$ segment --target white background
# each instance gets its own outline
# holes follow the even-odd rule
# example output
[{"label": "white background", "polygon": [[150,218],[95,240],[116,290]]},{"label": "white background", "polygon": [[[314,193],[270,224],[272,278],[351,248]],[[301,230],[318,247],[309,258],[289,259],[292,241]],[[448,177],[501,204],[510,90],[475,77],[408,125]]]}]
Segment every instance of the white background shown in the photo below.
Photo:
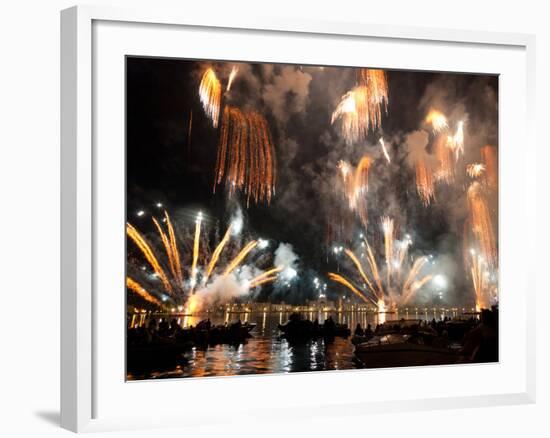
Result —
[{"label": "white background", "polygon": [[[95,309],[97,354],[95,376],[95,413],[100,420],[124,417],[135,418],[132,424],[149,418],[152,409],[143,400],[162,399],[165,404],[162,414],[168,416],[170,412],[185,413],[186,422],[202,423],[204,416],[239,415],[239,407],[248,406],[248,414],[252,417],[279,409],[277,418],[285,416],[280,404],[286,402],[286,417],[301,408],[302,415],[319,411],[318,401],[325,399],[333,405],[332,412],[340,405],[348,404],[338,412],[346,413],[354,403],[388,400],[425,399],[441,397],[514,393],[525,391],[525,357],[517,352],[525,350],[525,321],[518,318],[525,308],[527,271],[516,255],[525,253],[528,242],[517,230],[517,223],[526,223],[526,210],[518,207],[518,200],[525,199],[526,155],[517,148],[525,136],[519,115],[524,113],[524,88],[517,85],[524,83],[525,55],[521,50],[498,47],[473,47],[438,42],[417,44],[392,40],[333,39],[329,36],[305,37],[286,35],[284,44],[280,44],[280,34],[239,31],[217,32],[170,26],[162,27],[99,22],[95,30],[94,47],[97,54],[94,60],[95,85],[94,154],[98,171],[95,177],[96,216],[95,239]],[[246,59],[280,62],[324,63],[387,66],[398,69],[417,68],[440,71],[500,72],[500,171],[502,175],[514,175],[517,181],[500,178],[500,191],[507,194],[500,200],[501,300],[500,320],[501,324],[500,363],[463,367],[446,367],[372,371],[331,373],[253,378],[169,381],[128,385],[121,378],[124,373],[124,334],[119,328],[125,305],[120,289],[125,277],[124,250],[125,235],[123,227],[125,207],[124,150],[113,146],[124,144],[124,54],[183,58]],[[249,401],[264,396],[260,406],[251,406]],[[287,397],[292,393],[306,395],[301,397]],[[231,405],[227,404],[226,394],[231,394]],[[254,47],[248,44],[253,37]]]},{"label": "white background", "polygon": [[[0,254],[2,328],[0,339],[0,433],[5,436],[38,436],[45,437],[70,434],[57,428],[59,395],[59,61],[59,10],[73,3],[59,0],[43,1],[30,0],[3,6],[0,21],[0,45],[2,60],[0,71],[0,191],[2,236]],[[546,200],[550,175],[546,168],[550,155],[543,135],[550,113],[545,100],[550,97],[546,81],[550,76],[550,33],[547,22],[549,14],[543,8],[544,2],[526,1],[501,7],[502,2],[464,0],[460,2],[389,0],[375,4],[365,1],[314,2],[315,10],[303,2],[278,0],[272,3],[254,2],[265,6],[259,13],[304,18],[442,27],[537,33],[537,117],[539,128],[538,173],[539,229],[549,222]],[[223,436],[261,435],[266,436],[297,436],[304,434],[319,436],[374,435],[395,436],[403,434],[410,436],[443,435],[448,437],[470,435],[524,434],[535,428],[548,433],[549,427],[545,417],[550,411],[550,388],[548,376],[549,329],[543,318],[548,312],[549,300],[545,285],[540,283],[538,293],[538,401],[536,405],[465,410],[374,415],[364,418],[314,419],[265,425],[245,424],[225,428]],[[247,4],[243,1],[211,1],[184,6],[225,13],[229,20]],[[530,257],[542,274],[548,271],[548,259],[541,250]],[[213,430],[206,426],[203,430],[164,431],[160,433],[209,435]],[[160,432],[143,431],[112,434],[108,436],[151,436]],[[181,7],[181,1],[155,1],[158,6]],[[97,3],[135,5],[148,3],[135,0]],[[548,233],[540,233],[539,248],[548,247]]]}]

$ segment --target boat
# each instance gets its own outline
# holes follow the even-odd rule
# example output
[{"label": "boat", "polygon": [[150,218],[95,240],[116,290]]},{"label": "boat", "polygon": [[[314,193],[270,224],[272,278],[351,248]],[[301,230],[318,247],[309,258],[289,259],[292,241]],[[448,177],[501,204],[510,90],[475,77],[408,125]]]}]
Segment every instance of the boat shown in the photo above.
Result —
[{"label": "boat", "polygon": [[314,335],[314,324],[310,320],[302,319],[294,319],[291,314],[291,317],[287,323],[283,324],[278,324],[278,329],[282,332],[283,336],[294,339],[311,339]]},{"label": "boat", "polygon": [[453,319],[446,322],[445,327],[448,334],[448,338],[453,341],[458,342],[462,342],[466,334],[473,328],[477,325],[477,321],[472,319]]},{"label": "boat", "polygon": [[220,344],[239,344],[244,343],[247,339],[251,337],[250,331],[254,329],[256,325],[254,324],[240,324],[234,323],[227,326],[223,325],[216,325],[206,329],[183,329],[180,334],[184,336],[187,334],[195,344],[205,346],[210,345],[212,346]]},{"label": "boat", "polygon": [[397,330],[384,330],[386,331],[375,334],[369,341],[355,345],[355,356],[365,367],[370,368],[415,366],[453,364],[458,362],[457,350],[448,347],[446,341],[429,331],[404,332]]},{"label": "boat", "polygon": [[366,342],[370,340],[375,335],[371,333],[370,334],[356,335],[354,335],[351,339],[352,344],[354,345],[358,345]]},{"label": "boat", "polygon": [[321,324],[314,323],[308,319],[304,319],[298,314],[291,314],[288,322],[284,324],[278,324],[278,328],[287,339],[296,340],[307,340],[322,337],[326,339],[331,339],[335,337],[348,337],[351,335],[351,331],[346,324],[342,324],[334,323],[331,318],[329,323]]},{"label": "boat", "polygon": [[185,362],[184,353],[192,349],[194,344],[188,341],[183,342],[171,341],[172,342],[132,345],[128,345],[127,350],[127,370],[133,371],[165,366],[171,366],[176,363]]}]

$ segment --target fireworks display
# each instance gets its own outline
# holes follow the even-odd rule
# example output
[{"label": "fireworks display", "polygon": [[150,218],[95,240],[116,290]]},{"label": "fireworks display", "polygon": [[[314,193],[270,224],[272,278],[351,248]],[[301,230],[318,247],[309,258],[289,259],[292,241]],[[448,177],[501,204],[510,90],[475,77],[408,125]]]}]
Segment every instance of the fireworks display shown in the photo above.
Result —
[{"label": "fireworks display", "polygon": [[275,191],[276,173],[275,153],[268,125],[264,117],[255,112],[244,113],[237,108],[226,106],[224,110],[217,156],[214,189],[224,181],[230,195],[234,194],[237,189],[242,190],[246,196],[248,206],[251,199],[256,203],[265,201],[269,204]]},{"label": "fireworks display", "polygon": [[453,152],[455,157],[455,160],[458,161],[460,157],[464,154],[464,141],[463,122],[459,121],[455,134],[451,136],[448,136],[448,140],[447,144]]},{"label": "fireworks display", "polygon": [[232,84],[238,72],[238,68],[234,66],[233,66],[229,77],[227,86],[226,91],[230,91],[231,87]]},{"label": "fireworks display", "polygon": [[350,210],[357,214],[364,226],[366,226],[368,217],[367,210],[367,198],[369,169],[372,163],[372,159],[366,154],[360,160],[356,168],[344,161],[341,161],[337,164],[341,174],[344,193],[347,199]]},{"label": "fireworks display", "polygon": [[337,120],[341,120],[341,132],[347,143],[355,143],[364,140],[367,136],[370,129],[374,130],[381,127],[382,118],[382,114],[387,112],[388,100],[388,85],[385,71],[372,69],[360,69],[358,74],[360,85],[356,87],[344,94],[336,108],[332,113],[331,124],[334,124]]},{"label": "fireworks display", "polygon": [[225,277],[232,273],[242,262],[249,252],[254,249],[257,245],[259,241],[252,241],[247,244],[227,266],[223,273],[224,278]]},{"label": "fireworks display", "polygon": [[426,123],[430,124],[434,133],[439,133],[448,128],[448,124],[446,116],[442,113],[436,110],[431,109],[426,118]]},{"label": "fireworks display", "polygon": [[162,305],[159,300],[153,296],[147,291],[138,283],[128,276],[126,280],[126,285],[128,289],[129,289],[147,301],[158,306]]},{"label": "fireworks display", "polygon": [[367,101],[367,87],[357,87],[342,96],[341,100],[334,111],[331,118],[331,123],[334,124],[337,120],[341,119],[341,131],[344,138],[348,143],[355,143],[365,138],[368,133],[369,123]]},{"label": "fireworks display", "polygon": [[384,156],[388,163],[389,165],[391,162],[391,160],[389,155],[384,141],[383,138],[379,138],[379,143],[381,146],[382,151]]},{"label": "fireworks display", "polygon": [[227,229],[227,230],[219,244],[216,247],[213,253],[210,261],[207,267],[206,273],[203,279],[203,283],[207,282],[215,267],[224,248],[228,242],[231,236],[232,230],[232,224]]},{"label": "fireworks display", "polygon": [[471,274],[476,300],[476,309],[479,310],[482,308],[489,308],[490,302],[488,295],[488,282],[487,280],[489,275],[484,257],[475,252],[475,250],[470,250],[471,258],[470,264]]},{"label": "fireworks display", "polygon": [[127,234],[134,242],[141,251],[146,260],[148,261],[155,274],[159,277],[163,284],[166,291],[169,295],[173,295],[173,289],[172,285],[167,276],[164,270],[161,266],[158,260],[154,254],[150,246],[145,240],[135,227],[128,223],[127,226]]},{"label": "fireworks display", "polygon": [[279,273],[284,269],[281,267],[276,267],[268,270],[254,278],[250,281],[250,289],[261,285],[267,283],[276,281],[278,277],[275,275]]},{"label": "fireworks display", "polygon": [[487,145],[481,148],[481,154],[483,162],[485,166],[486,172],[486,179],[488,187],[492,190],[496,189],[498,185],[498,171],[497,154],[496,150],[493,146]]},{"label": "fireworks display", "polygon": [[455,178],[455,164],[453,158],[453,154],[452,150],[449,146],[449,137],[442,135],[438,135],[436,139],[434,148],[437,161],[437,169],[434,176],[437,181],[441,181],[451,185]]},{"label": "fireworks display", "polygon": [[208,68],[203,75],[199,88],[199,96],[205,112],[208,117],[212,120],[213,127],[217,129],[219,118],[221,99],[221,85],[214,71],[210,68]]},{"label": "fireworks display", "polygon": [[350,282],[344,277],[338,274],[334,273],[327,273],[330,280],[334,281],[343,285],[364,301],[368,303],[372,303],[376,305],[379,303],[372,298],[362,292],[358,289]]},{"label": "fireworks display", "polygon": [[[130,219],[126,231],[133,250],[126,289],[156,306],[165,306],[165,301],[196,310],[206,308],[204,292],[212,290],[216,298],[238,288],[239,293],[227,294],[237,300],[257,290],[262,299],[301,303],[318,293],[319,281],[311,291],[311,280],[327,273],[333,287],[321,291],[332,300],[345,288],[363,302],[384,309],[430,299],[420,292],[444,273],[448,279],[449,302],[474,298],[479,308],[489,306],[497,291],[495,278],[498,267],[498,115],[489,91],[486,102],[479,99],[479,89],[498,89],[497,79],[447,73],[394,71],[371,68],[350,68],[212,61],[185,61],[175,116],[164,124],[141,111],[133,126],[144,120],[157,131],[135,130],[142,162],[132,173],[132,181],[137,181],[130,208],[140,220],[152,216],[148,229]],[[268,247],[274,243],[295,245],[300,268],[275,261]],[[154,218],[152,199],[167,202]],[[151,99],[170,95],[163,82]],[[245,225],[230,215],[241,208],[245,213]],[[149,111],[171,110],[161,99]],[[438,272],[428,253],[446,262]],[[158,140],[160,153],[151,154],[148,142]],[[169,204],[183,211],[172,212],[175,222],[164,209]],[[157,185],[153,182],[161,174],[167,180]],[[465,243],[463,248],[452,247],[456,241]],[[399,236],[405,227],[412,235]]]},{"label": "fireworks display", "polygon": [[394,253],[393,249],[394,235],[394,220],[386,216],[382,218],[382,226],[384,234],[385,257],[386,261],[387,281],[388,289],[390,286],[391,276],[393,264]]},{"label": "fireworks display", "polygon": [[[346,248],[344,252],[350,260],[355,269],[355,282],[340,274],[328,273],[329,279],[343,285],[365,301],[375,304],[379,309],[393,307],[397,305],[406,305],[424,285],[434,277],[431,273],[423,273],[425,267],[428,262],[428,258],[423,256],[411,260],[408,255],[409,248],[412,243],[411,239],[407,236],[402,240],[396,241],[394,234],[394,222],[392,218],[382,217],[382,227],[384,239],[383,263],[379,261],[366,237],[363,238],[362,247],[363,252],[361,257],[357,257],[356,253]],[[366,259],[366,263],[362,263],[361,259]],[[361,282],[364,287],[357,286]]]},{"label": "fireworks display", "polygon": [[[185,303],[188,309],[193,306],[196,310],[203,298],[193,298],[196,293],[202,296],[209,293],[209,288],[217,281],[222,281],[233,274],[235,270],[240,270],[245,260],[258,245],[258,240],[252,240],[241,249],[235,248],[224,257],[223,266],[219,266],[223,251],[228,245],[232,235],[232,231],[238,228],[238,224],[230,224],[227,229],[222,239],[216,246],[211,255],[208,248],[201,249],[202,225],[203,217],[200,211],[196,217],[190,257],[186,258],[180,250],[180,243],[184,238],[185,234],[179,237],[166,210],[164,216],[165,230],[156,218],[151,218],[160,239],[164,252],[162,260],[156,255],[157,251],[133,225],[127,223],[127,235],[132,240],[152,269],[154,279],[159,279],[162,286],[162,292],[171,297],[174,302]],[[260,273],[255,277],[250,279],[235,277],[241,290],[244,294],[251,288],[257,287],[268,282],[276,281],[283,267],[276,267]],[[159,299],[133,279],[128,276],[127,281],[127,288],[153,304],[161,305]],[[163,265],[167,265],[168,269],[164,269]],[[158,287],[154,286],[158,293]],[[257,268],[253,269],[260,272]]]},{"label": "fireworks display", "polygon": [[378,69],[363,68],[359,70],[359,83],[367,88],[368,110],[368,117],[370,124],[373,128],[380,128],[382,121],[382,114],[387,112],[389,92],[386,71]]},{"label": "fireworks display", "polygon": [[470,216],[470,222],[472,227],[472,231],[476,239],[480,252],[489,266],[494,267],[497,262],[497,250],[494,230],[490,213],[485,194],[480,183],[475,180],[470,186],[467,193]]},{"label": "fireworks display", "polygon": [[468,164],[466,169],[468,174],[471,178],[475,178],[479,177],[485,172],[486,168],[485,164],[479,163],[470,163],[472,164]]},{"label": "fireworks display", "polygon": [[427,162],[425,157],[418,157],[415,162],[416,189],[423,205],[428,206],[435,197],[434,180],[434,174],[431,166]]},{"label": "fireworks display", "polygon": [[239,61],[178,59],[130,56],[126,57],[126,157],[125,162],[126,266],[126,372],[128,380],[272,373],[498,361],[499,249],[499,75],[297,64]]},{"label": "fireworks display", "polygon": [[196,219],[194,241],[193,248],[193,252],[191,270],[190,279],[191,293],[196,284],[197,266],[198,259],[199,255],[200,245],[200,236],[202,220],[202,214],[200,211]]}]

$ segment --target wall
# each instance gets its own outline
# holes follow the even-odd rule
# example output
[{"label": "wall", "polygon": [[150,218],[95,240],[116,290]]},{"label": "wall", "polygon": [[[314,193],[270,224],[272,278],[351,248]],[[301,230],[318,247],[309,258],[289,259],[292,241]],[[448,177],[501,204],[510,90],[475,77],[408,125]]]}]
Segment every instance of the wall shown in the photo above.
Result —
[{"label": "wall", "polygon": [[[0,390],[1,415],[0,428],[3,436],[55,436],[69,434],[58,429],[59,345],[59,83],[59,10],[72,5],[72,1],[54,0],[47,1],[30,0],[23,2],[4,3],[0,20],[2,66],[0,70],[0,174],[2,239],[0,253],[3,330],[0,346],[0,375],[3,380]],[[547,79],[550,75],[550,36],[544,2],[527,0],[520,3],[468,0],[459,2],[390,0],[384,2],[342,1],[329,3],[286,1],[251,3],[248,7],[244,1],[225,2],[212,0],[208,3],[196,2],[184,7],[227,10],[228,20],[243,7],[258,9],[258,13],[319,19],[415,25],[426,26],[536,33],[538,38],[537,69],[537,116],[540,134],[538,160],[540,228],[548,222],[548,208],[544,205],[549,179],[547,142],[543,143],[544,130],[550,117],[545,99],[550,98]],[[456,411],[421,412],[393,415],[374,415],[359,419],[313,419],[290,425],[283,422],[264,428],[252,425],[228,429],[224,435],[239,436],[260,433],[269,436],[312,434],[326,436],[344,436],[348,434],[429,436],[434,435],[456,436],[506,433],[516,435],[525,433],[527,427],[549,430],[544,415],[549,413],[548,348],[548,327],[543,319],[549,304],[548,295],[540,284],[537,307],[539,324],[538,345],[538,404],[529,406],[488,408]],[[548,258],[541,251],[532,259],[540,272],[545,272]],[[150,2],[128,0],[96,3],[138,5]],[[182,1],[155,1],[158,6],[181,7]],[[540,248],[549,247],[548,234],[540,236]],[[152,432],[144,431],[131,436],[150,436]],[[130,433],[117,433],[109,436],[130,436]],[[201,434],[208,436],[212,429],[206,428]]]}]

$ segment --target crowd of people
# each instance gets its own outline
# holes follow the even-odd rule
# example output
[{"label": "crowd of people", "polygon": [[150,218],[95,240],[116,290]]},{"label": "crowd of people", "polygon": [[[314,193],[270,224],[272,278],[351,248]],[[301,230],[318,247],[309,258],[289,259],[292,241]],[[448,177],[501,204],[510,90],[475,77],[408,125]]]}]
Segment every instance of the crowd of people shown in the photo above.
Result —
[{"label": "crowd of people", "polygon": [[209,318],[199,321],[195,326],[191,325],[187,328],[183,328],[174,317],[170,322],[166,319],[161,319],[158,323],[155,318],[151,318],[147,323],[135,328],[129,328],[127,333],[128,345],[132,346],[139,345],[147,345],[183,343],[203,344],[216,343],[221,343],[227,341],[235,341],[245,339],[249,332],[251,327],[248,323],[244,324],[239,319],[235,322],[231,323],[226,322],[222,325],[213,325]]}]

